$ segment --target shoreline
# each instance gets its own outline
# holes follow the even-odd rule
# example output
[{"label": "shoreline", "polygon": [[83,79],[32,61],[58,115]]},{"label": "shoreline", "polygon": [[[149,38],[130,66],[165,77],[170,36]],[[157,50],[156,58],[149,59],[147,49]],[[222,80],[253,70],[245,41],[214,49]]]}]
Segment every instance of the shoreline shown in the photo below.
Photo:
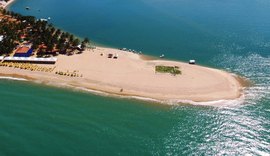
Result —
[{"label": "shoreline", "polygon": [[[34,71],[28,71],[6,67],[0,67],[0,75],[24,78],[30,81],[59,86],[63,85],[100,92],[104,92],[106,94],[127,97],[139,97],[136,99],[144,99],[142,98],[153,99],[159,101],[181,101],[204,102],[224,100],[234,100],[241,97],[243,85],[231,74],[224,71],[196,65],[190,65],[186,63],[173,61],[144,59],[144,56],[128,52],[125,52],[117,49],[97,47],[97,49],[90,51],[86,51],[82,54],[78,54],[71,56],[66,56],[62,55],[58,56],[58,62],[54,65],[45,65],[43,66],[51,67],[55,66],[57,68],[51,73],[46,73]],[[168,74],[155,73],[154,66],[159,64],[179,66],[183,74],[175,76]],[[56,71],[65,71],[67,70],[71,71],[75,70],[80,72],[84,77],[68,77],[55,74]],[[119,56],[118,60],[106,58],[109,53],[115,54],[116,52]]]},{"label": "shoreline", "polygon": [[5,5],[4,4],[2,8],[5,9],[7,9],[12,3],[16,1],[17,0],[12,0],[8,1]]},{"label": "shoreline", "polygon": [[[46,73],[38,71],[29,71],[6,67],[0,67],[0,76],[3,75],[20,78],[24,78],[29,81],[40,82],[46,84],[52,84],[55,86],[62,85],[62,84],[76,88],[82,88],[88,90],[96,91],[112,95],[128,97],[133,97],[146,98],[161,101],[181,101],[204,102],[224,100],[233,100],[241,97],[244,84],[240,78],[222,70],[196,65],[190,65],[187,63],[176,61],[159,59],[154,56],[145,55],[141,55],[130,52],[123,51],[118,49],[98,46],[93,50],[88,49],[81,54],[77,54],[72,56],[59,55],[57,63],[54,65],[38,65],[42,67],[53,69],[54,71],[50,73]],[[174,75],[167,73],[161,73],[156,71],[157,66],[177,67],[180,71],[181,75]],[[16,0],[11,0],[3,6],[6,8]],[[117,58],[108,58],[109,55],[113,56]],[[64,73],[70,76],[63,76]],[[70,77],[71,74],[77,77]]]},{"label": "shoreline", "polygon": [[[0,80],[2,79],[4,80],[21,81],[33,83],[39,85],[44,85],[49,87],[53,87],[65,89],[75,91],[86,93],[89,93],[98,96],[110,97],[114,98],[123,99],[130,99],[148,102],[164,105],[180,105],[185,104],[197,106],[215,106],[219,107],[224,106],[231,106],[235,105],[242,104],[245,98],[243,94],[241,94],[238,98],[234,99],[224,99],[209,101],[196,101],[181,99],[183,100],[175,100],[177,99],[171,100],[162,100],[145,97],[132,95],[123,95],[110,92],[103,91],[91,89],[92,88],[87,88],[80,86],[75,86],[67,84],[55,83],[45,82],[34,79],[27,76],[15,74],[6,74],[0,73]],[[240,77],[236,78],[241,81],[246,81]]]}]

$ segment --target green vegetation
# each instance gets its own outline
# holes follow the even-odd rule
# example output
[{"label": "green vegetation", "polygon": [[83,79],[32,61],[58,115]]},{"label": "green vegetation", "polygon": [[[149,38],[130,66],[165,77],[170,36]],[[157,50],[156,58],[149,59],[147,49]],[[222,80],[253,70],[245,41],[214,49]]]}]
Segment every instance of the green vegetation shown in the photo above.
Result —
[{"label": "green vegetation", "polygon": [[56,28],[45,20],[38,20],[34,18],[36,17],[30,16],[24,16],[14,12],[5,10],[5,9],[0,10],[0,37],[2,34],[3,38],[0,45],[0,55],[7,55],[11,53],[17,46],[24,43],[31,44],[33,49],[36,51],[38,56],[50,55],[65,54],[69,55],[75,53],[72,51],[79,50],[80,52],[84,51],[87,46],[90,42],[88,38],[85,38],[82,42],[77,38],[73,35],[67,32],[64,32]]},{"label": "green vegetation", "polygon": [[163,73],[169,73],[174,75],[178,75],[182,73],[181,72],[178,66],[156,66],[155,69],[156,72]]}]

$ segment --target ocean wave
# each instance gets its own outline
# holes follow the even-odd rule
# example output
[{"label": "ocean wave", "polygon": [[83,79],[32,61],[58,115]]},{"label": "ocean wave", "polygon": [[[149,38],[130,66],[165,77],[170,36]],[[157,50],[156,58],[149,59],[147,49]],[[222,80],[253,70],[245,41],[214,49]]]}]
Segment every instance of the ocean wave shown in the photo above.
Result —
[{"label": "ocean wave", "polygon": [[232,106],[236,106],[240,105],[244,103],[244,96],[241,96],[240,98],[233,100],[220,100],[212,101],[198,102],[190,100],[177,99],[171,100],[161,100],[150,98],[143,97],[137,96],[122,96],[122,98],[136,99],[146,101],[159,103],[168,105],[172,105],[177,106],[182,104],[186,104],[202,106],[212,106],[219,107]]},{"label": "ocean wave", "polygon": [[241,96],[240,98],[232,100],[224,100],[226,99],[212,101],[198,102],[190,100],[172,100],[168,101],[169,103],[174,104],[179,104],[181,103],[194,105],[203,106],[214,106],[221,107],[232,106],[236,106],[240,105],[244,103],[244,96]]},{"label": "ocean wave", "polygon": [[21,78],[12,77],[4,76],[0,76],[0,79],[10,80],[21,81],[29,81],[27,79]]},{"label": "ocean wave", "polygon": [[83,87],[77,87],[70,85],[66,85],[72,87],[77,90],[88,92],[98,95],[108,96],[111,94],[108,93],[96,90],[90,89]]},{"label": "ocean wave", "polygon": [[241,56],[235,55],[231,53],[227,53],[219,56],[214,59],[214,63],[219,66],[223,68],[228,70],[229,72],[238,73],[252,82],[252,85],[248,87],[244,90],[245,98],[246,103],[251,104],[255,104],[262,100],[263,99],[269,99],[270,95],[270,80],[269,82],[270,74],[270,57],[264,57],[256,53],[251,53],[246,56]]}]

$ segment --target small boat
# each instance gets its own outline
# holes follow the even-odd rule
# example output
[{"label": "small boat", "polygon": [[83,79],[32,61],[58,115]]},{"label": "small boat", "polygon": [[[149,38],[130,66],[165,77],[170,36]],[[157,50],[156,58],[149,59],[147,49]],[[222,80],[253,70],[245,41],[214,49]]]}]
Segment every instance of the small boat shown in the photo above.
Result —
[{"label": "small boat", "polygon": [[161,57],[159,58],[164,58],[166,56],[163,54],[159,56]]},{"label": "small boat", "polygon": [[48,17],[48,20],[52,19],[50,18],[52,17]]},{"label": "small boat", "polygon": [[29,8],[28,6],[24,9],[29,10],[30,10],[30,6]]}]

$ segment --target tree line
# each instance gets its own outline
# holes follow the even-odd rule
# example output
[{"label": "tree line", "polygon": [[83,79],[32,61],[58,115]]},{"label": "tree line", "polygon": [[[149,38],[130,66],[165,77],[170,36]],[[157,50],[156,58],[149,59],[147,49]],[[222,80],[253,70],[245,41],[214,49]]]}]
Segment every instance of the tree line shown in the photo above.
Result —
[{"label": "tree line", "polygon": [[0,54],[8,54],[12,52],[16,46],[23,42],[27,42],[31,43],[34,50],[37,50],[40,55],[44,54],[48,52],[58,52],[62,54],[66,54],[71,51],[75,50],[81,44],[80,50],[83,51],[90,42],[88,38],[83,39],[81,42],[79,38],[74,36],[74,35],[56,28],[50,23],[44,20],[38,20],[32,16],[24,16],[20,14],[10,11],[3,9],[1,11],[2,15],[6,15],[11,18],[3,18],[0,22],[0,35],[3,35],[4,37],[0,45]]}]

